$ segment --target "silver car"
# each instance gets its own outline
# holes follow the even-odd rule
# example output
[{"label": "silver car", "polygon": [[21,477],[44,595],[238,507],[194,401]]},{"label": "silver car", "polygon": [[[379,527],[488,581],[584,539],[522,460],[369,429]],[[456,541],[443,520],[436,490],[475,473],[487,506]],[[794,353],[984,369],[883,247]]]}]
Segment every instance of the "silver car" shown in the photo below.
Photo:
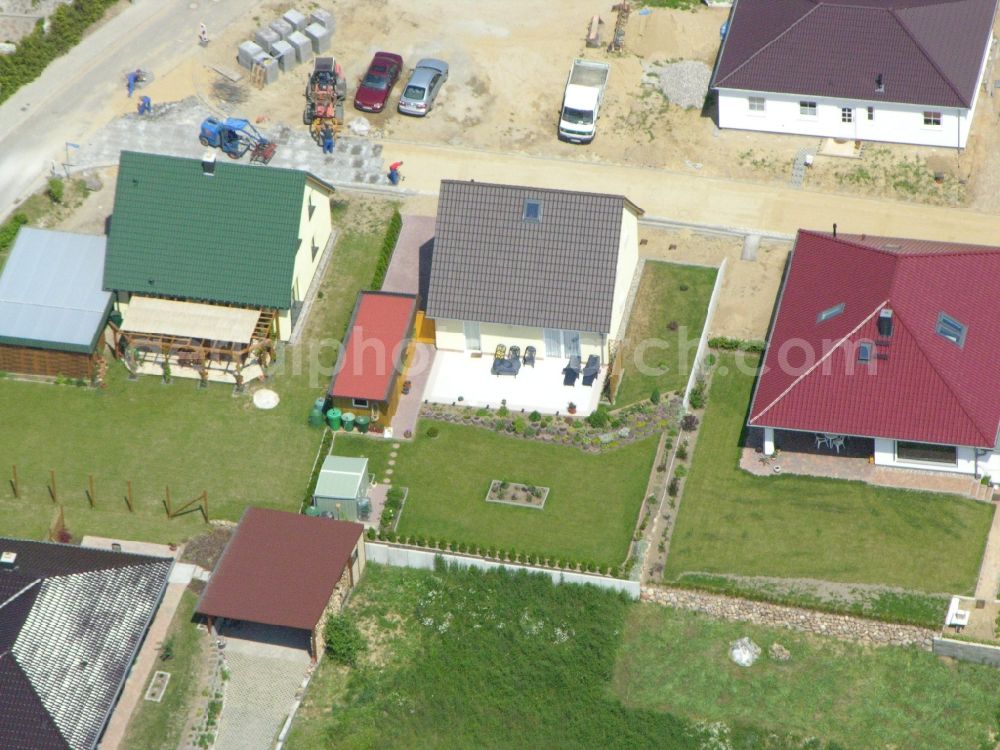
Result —
[{"label": "silver car", "polygon": [[402,92],[397,108],[400,113],[417,116],[425,116],[432,107],[436,97],[449,74],[449,67],[447,63],[440,60],[427,58],[420,60],[412,72]]}]

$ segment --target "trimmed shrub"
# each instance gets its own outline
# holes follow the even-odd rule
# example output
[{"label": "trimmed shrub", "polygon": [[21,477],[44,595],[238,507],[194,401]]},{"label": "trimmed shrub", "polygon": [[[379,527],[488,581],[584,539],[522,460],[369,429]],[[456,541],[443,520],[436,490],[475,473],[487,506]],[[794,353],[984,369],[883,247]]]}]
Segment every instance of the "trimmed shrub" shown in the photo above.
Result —
[{"label": "trimmed shrub", "polygon": [[541,421],[542,417],[540,413],[536,410],[531,412],[529,416],[529,421],[533,423],[537,423],[537,422]]},{"label": "trimmed shrub", "polygon": [[356,667],[359,655],[366,649],[367,645],[364,638],[353,619],[346,615],[342,614],[332,616],[328,619],[324,629],[324,637],[326,645],[327,653],[335,662],[352,667]]},{"label": "trimmed shrub", "polygon": [[595,411],[585,418],[588,424],[595,429],[600,429],[606,426],[610,420],[610,416],[608,412],[607,407],[603,405],[599,405]]},{"label": "trimmed shrub", "polygon": [[654,389],[650,395],[650,399],[651,403],[655,404],[659,404],[661,399],[661,395],[659,389]]},{"label": "trimmed shrub", "polygon": [[675,456],[681,460],[686,460],[688,457],[688,442],[685,440],[678,445]]},{"label": "trimmed shrub", "polygon": [[692,409],[700,409],[704,407],[706,402],[705,391],[705,381],[699,378],[689,394],[689,403]]},{"label": "trimmed shrub", "polygon": [[699,422],[698,417],[692,414],[688,414],[683,417],[681,421],[681,429],[687,432],[691,432],[697,429]]},{"label": "trimmed shrub", "polygon": [[708,339],[708,344],[710,348],[730,351],[740,351],[752,353],[763,353],[765,346],[764,341],[744,340],[726,337],[713,337]]},{"label": "trimmed shrub", "polygon": [[436,438],[439,434],[439,429],[435,426],[430,426],[425,433],[428,438]]},{"label": "trimmed shrub", "polygon": [[679,479],[685,477],[687,474],[687,468],[683,465],[678,465],[675,470],[675,476]]},{"label": "trimmed shrub", "polygon": [[680,483],[679,479],[675,476],[669,481],[667,488],[667,492],[670,497],[675,497],[678,495]]}]

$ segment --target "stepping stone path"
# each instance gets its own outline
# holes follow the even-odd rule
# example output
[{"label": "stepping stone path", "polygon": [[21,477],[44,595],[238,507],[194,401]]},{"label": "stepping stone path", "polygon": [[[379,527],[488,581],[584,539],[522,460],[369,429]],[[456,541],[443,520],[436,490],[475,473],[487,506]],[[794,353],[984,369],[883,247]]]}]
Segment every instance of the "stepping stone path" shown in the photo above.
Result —
[{"label": "stepping stone path", "polygon": [[390,454],[390,458],[394,459],[395,458],[398,456],[398,452],[396,451],[392,451]]},{"label": "stepping stone path", "polygon": [[395,464],[396,463],[394,459],[390,459],[388,462],[389,467],[390,466],[394,466]]},{"label": "stepping stone path", "polygon": [[398,450],[400,446],[401,445],[397,442],[395,443],[393,443],[392,447],[394,450]]}]

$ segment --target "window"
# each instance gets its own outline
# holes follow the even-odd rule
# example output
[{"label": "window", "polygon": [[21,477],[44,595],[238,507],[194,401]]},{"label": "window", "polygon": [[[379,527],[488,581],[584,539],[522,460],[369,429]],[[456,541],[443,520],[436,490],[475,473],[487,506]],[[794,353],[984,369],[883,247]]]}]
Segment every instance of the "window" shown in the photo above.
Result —
[{"label": "window", "polygon": [[358,549],[356,546],[352,551],[350,557],[350,563],[353,564],[358,558]]},{"label": "window", "polygon": [[354,398],[356,399],[352,399],[352,406],[356,408],[368,408],[370,402],[366,399],[360,399]]},{"label": "window", "polygon": [[853,123],[853,108],[847,107],[841,107],[841,117],[842,123]]},{"label": "window", "polygon": [[817,112],[817,104],[813,101],[800,101],[800,115],[805,116],[816,116]]},{"label": "window", "polygon": [[530,222],[540,222],[541,218],[541,208],[539,200],[528,200],[524,201],[523,216],[523,220]]},{"label": "window", "polygon": [[873,106],[869,106],[868,108],[867,106],[867,118],[870,122],[874,120],[874,108]]},{"label": "window", "polygon": [[764,97],[751,96],[748,100],[749,104],[749,111],[755,113],[761,113],[765,112],[765,108],[766,106]]},{"label": "window", "polygon": [[939,315],[936,327],[937,334],[945,338],[960,347],[964,347],[964,342],[967,332],[967,327],[943,312],[942,311]]},{"label": "window", "polygon": [[900,441],[896,441],[896,459],[902,461],[911,461],[947,464],[953,465],[957,464],[957,451],[955,446],[938,445]]},{"label": "window", "polygon": [[858,354],[858,362],[863,363],[869,363],[871,360],[873,347],[871,342],[861,342],[859,345],[857,350]]},{"label": "window", "polygon": [[817,323],[821,323],[839,315],[845,310],[845,303],[840,303],[824,310],[817,315]]},{"label": "window", "polygon": [[923,111],[923,124],[926,126],[941,126],[941,112],[937,111]]}]

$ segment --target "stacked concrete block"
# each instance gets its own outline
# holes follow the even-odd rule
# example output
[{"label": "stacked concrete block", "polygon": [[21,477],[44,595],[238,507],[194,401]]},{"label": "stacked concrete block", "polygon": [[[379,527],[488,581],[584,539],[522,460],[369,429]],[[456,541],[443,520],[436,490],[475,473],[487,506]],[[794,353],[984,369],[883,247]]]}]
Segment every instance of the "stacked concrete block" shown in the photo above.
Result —
[{"label": "stacked concrete block", "polygon": [[265,84],[269,85],[277,80],[279,76],[279,65],[278,60],[266,52],[263,52],[254,59],[254,63],[262,67],[264,71],[264,75],[263,79]]},{"label": "stacked concrete block", "polygon": [[312,42],[305,34],[296,31],[290,34],[285,40],[295,49],[299,63],[305,62],[311,58],[312,52]]},{"label": "stacked concrete block", "polygon": [[268,27],[256,30],[254,40],[264,51],[271,51],[274,43],[281,40],[280,34]]},{"label": "stacked concrete block", "polygon": [[308,24],[308,20],[306,16],[293,8],[283,14],[282,19],[288,23],[297,31],[303,31]]},{"label": "stacked concrete block", "polygon": [[310,23],[319,24],[328,30],[332,35],[335,30],[335,20],[333,14],[324,10],[316,10],[311,13],[310,18]]},{"label": "stacked concrete block", "polygon": [[281,39],[287,41],[289,35],[291,35],[295,30],[293,26],[283,19],[278,19],[270,23],[269,27],[278,34]]},{"label": "stacked concrete block", "polygon": [[298,64],[298,58],[294,47],[286,41],[280,40],[272,45],[271,52],[272,56],[278,61],[279,66],[282,71],[287,72],[293,68]]},{"label": "stacked concrete block", "polygon": [[238,49],[237,60],[239,65],[249,70],[253,65],[254,59],[265,51],[262,47],[254,42],[246,41],[239,45]]},{"label": "stacked concrete block", "polygon": [[314,53],[320,54],[330,49],[331,43],[331,34],[326,28],[317,23],[313,23],[306,27],[304,34],[310,39]]}]

